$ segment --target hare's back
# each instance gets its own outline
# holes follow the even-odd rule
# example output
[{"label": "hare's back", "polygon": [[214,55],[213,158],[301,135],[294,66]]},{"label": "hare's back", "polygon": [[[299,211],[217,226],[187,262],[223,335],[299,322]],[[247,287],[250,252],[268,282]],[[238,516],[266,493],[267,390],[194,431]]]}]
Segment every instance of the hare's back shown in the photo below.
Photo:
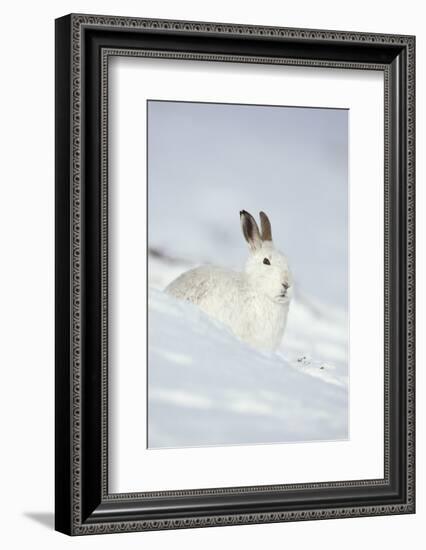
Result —
[{"label": "hare's back", "polygon": [[199,305],[217,295],[220,295],[227,291],[229,292],[229,287],[235,285],[239,284],[240,274],[233,271],[211,266],[202,266],[190,270],[182,274],[173,281],[166,287],[165,292],[178,298]]}]

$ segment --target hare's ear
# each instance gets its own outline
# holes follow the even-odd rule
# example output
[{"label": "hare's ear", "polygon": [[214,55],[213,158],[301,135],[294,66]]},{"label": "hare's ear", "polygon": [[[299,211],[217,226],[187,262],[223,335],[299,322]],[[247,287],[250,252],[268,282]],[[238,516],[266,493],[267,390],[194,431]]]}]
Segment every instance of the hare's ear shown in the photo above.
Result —
[{"label": "hare's ear", "polygon": [[240,211],[240,217],[241,225],[244,236],[250,247],[253,251],[261,248],[262,244],[262,241],[257,223],[251,214],[244,210]]},{"label": "hare's ear", "polygon": [[267,215],[262,211],[261,210],[260,215],[262,237],[263,242],[264,241],[272,241],[272,235],[271,224],[269,219]]}]

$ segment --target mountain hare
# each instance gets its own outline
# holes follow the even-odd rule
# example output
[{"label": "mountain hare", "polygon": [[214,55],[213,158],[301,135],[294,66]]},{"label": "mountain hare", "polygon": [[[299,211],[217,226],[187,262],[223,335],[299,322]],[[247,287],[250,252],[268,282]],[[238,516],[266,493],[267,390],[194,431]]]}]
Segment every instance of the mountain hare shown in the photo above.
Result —
[{"label": "mountain hare", "polygon": [[167,286],[165,292],[178,298],[196,304],[209,315],[225,324],[241,339],[256,348],[272,351],[278,347],[282,339],[286,325],[292,289],[292,278],[286,257],[274,248],[270,221],[264,212],[260,212],[261,233],[252,215],[242,209],[240,216],[242,232],[249,245],[250,254],[243,272],[238,272],[208,265],[195,268],[185,272]]}]

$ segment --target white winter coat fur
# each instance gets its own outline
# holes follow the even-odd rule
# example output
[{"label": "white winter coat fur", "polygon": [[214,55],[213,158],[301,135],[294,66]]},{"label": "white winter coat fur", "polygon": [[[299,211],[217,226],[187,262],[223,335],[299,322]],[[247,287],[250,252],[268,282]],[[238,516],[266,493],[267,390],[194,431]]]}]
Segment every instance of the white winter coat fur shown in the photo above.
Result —
[{"label": "white winter coat fur", "polygon": [[250,254],[243,272],[238,272],[208,265],[189,270],[178,277],[166,288],[166,292],[180,299],[185,300],[197,305],[208,314],[228,326],[236,336],[256,348],[273,351],[277,348],[282,340],[286,326],[292,288],[292,279],[286,257],[273,247],[271,226],[267,216],[262,211],[260,215],[262,231],[261,234],[254,218],[247,211],[241,211],[240,216],[243,233],[250,247]]}]

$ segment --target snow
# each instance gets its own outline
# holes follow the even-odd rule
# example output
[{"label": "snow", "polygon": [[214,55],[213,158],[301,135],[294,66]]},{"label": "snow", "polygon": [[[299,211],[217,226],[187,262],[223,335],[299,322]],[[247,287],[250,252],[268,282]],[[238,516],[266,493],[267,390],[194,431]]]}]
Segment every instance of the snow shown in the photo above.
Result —
[{"label": "snow", "polygon": [[[343,440],[349,437],[348,417],[349,387],[347,113],[343,110],[233,106],[149,101],[148,231],[149,235],[148,279],[149,283],[148,442],[150,448]],[[239,210],[246,209],[257,218],[261,209],[270,216],[275,245],[288,257],[295,281],[287,328],[281,345],[276,353],[262,353],[241,342],[225,327],[209,318],[195,306],[180,302],[162,292],[171,281],[186,270],[206,263],[233,269],[242,269],[249,252],[240,229]]]},{"label": "snow", "polygon": [[240,270],[247,257],[247,249],[240,230],[240,210],[245,209],[258,219],[258,212],[264,210],[270,218],[275,245],[289,258],[292,271],[300,288],[323,302],[347,309],[348,293],[348,114],[345,110],[262,107],[149,101],[148,213],[149,246],[179,258],[185,258],[197,264],[208,263]]},{"label": "snow", "polygon": [[299,353],[301,349],[308,349],[309,345],[301,329],[308,320],[312,321],[313,330],[321,334],[332,332],[338,317],[331,315],[326,322],[314,322],[312,311],[300,302],[294,308],[298,313],[289,329],[287,341],[277,353],[260,352],[240,341],[224,326],[210,318],[194,305],[179,301],[156,289],[150,289],[149,302],[148,444],[150,448],[272,443],[348,439],[347,398],[347,382],[341,346],[336,341],[332,354],[336,360],[335,364],[319,360],[320,350],[314,361],[307,353]]}]

